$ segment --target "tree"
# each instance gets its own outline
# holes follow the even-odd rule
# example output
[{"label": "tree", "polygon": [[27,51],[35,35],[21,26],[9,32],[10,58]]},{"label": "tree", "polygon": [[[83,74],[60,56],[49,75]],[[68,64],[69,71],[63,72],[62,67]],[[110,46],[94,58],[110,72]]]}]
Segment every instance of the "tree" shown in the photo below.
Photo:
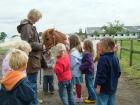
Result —
[{"label": "tree", "polygon": [[84,34],[81,27],[79,30],[80,31],[75,33],[82,39],[86,38],[85,37],[85,32]]},{"label": "tree", "polygon": [[7,36],[8,35],[4,32],[1,32],[0,35],[0,41],[4,41]]},{"label": "tree", "polygon": [[83,35],[82,29],[80,27],[78,34],[79,36]]},{"label": "tree", "polygon": [[104,34],[114,35],[123,31],[123,26],[125,26],[118,21],[120,20],[115,20],[115,22],[113,23],[108,23],[108,25],[105,25],[101,28],[104,30]]},{"label": "tree", "polygon": [[93,35],[98,36],[101,34],[97,31],[94,31]]}]

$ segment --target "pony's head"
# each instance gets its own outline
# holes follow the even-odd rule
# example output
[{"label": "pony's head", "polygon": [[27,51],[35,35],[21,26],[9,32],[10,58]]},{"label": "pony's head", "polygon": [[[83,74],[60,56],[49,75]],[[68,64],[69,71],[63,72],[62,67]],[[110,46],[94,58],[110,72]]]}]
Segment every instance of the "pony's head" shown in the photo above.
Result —
[{"label": "pony's head", "polygon": [[54,46],[58,43],[68,44],[67,43],[67,36],[65,34],[58,31],[54,29],[49,29],[45,31],[44,31],[42,35],[43,43],[46,47],[48,49],[49,49]]}]

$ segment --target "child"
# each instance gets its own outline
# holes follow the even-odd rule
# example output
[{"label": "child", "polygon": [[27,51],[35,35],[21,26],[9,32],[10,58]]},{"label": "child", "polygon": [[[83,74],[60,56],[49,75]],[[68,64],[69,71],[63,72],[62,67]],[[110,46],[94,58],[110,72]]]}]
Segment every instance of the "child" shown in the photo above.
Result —
[{"label": "child", "polygon": [[119,78],[121,73],[120,70],[119,62],[118,58],[114,55],[114,48],[115,44],[113,40],[114,39],[108,38],[104,38],[102,39],[101,40],[101,53],[98,63],[97,68],[97,72],[95,81],[95,85],[97,96],[97,104],[95,105],[115,105],[115,99],[117,87],[118,82],[118,78]]},{"label": "child", "polygon": [[93,55],[94,51],[93,49],[93,45],[92,41],[88,40],[85,40],[83,44],[84,54],[83,53],[82,63],[80,67],[80,71],[81,70],[84,75],[85,73],[85,79],[86,85],[88,92],[88,99],[85,99],[84,102],[87,103],[95,103],[96,97],[96,95],[93,83],[94,81],[94,68]]},{"label": "child", "polygon": [[50,51],[48,51],[47,55],[45,52],[44,57],[46,57],[46,59],[45,59],[47,62],[47,67],[43,68],[44,72],[43,70],[43,76],[44,74],[43,79],[43,90],[45,93],[46,95],[49,91],[52,95],[54,93],[54,89],[53,82],[54,79],[53,74],[53,67],[52,67],[54,63],[54,60],[52,56],[51,55]]},{"label": "child", "polygon": [[96,55],[94,59],[94,77],[96,77],[97,67],[98,61],[100,57],[101,48],[101,44],[99,40],[96,45]]},{"label": "child", "polygon": [[[21,40],[17,41],[14,41],[16,42],[6,44],[1,46],[2,47],[9,48],[13,48],[18,49],[23,51],[28,55],[31,50],[31,47],[29,43],[25,41]],[[9,69],[10,68],[8,64],[8,60],[7,56],[3,59],[2,66],[2,75],[5,75]],[[23,71],[26,73],[26,70]]]},{"label": "child", "polygon": [[96,48],[96,55],[94,61],[94,63],[98,62],[100,55],[100,50],[101,52],[100,48],[101,50],[101,45],[100,40],[98,43],[97,41]]},{"label": "child", "polygon": [[81,72],[79,69],[80,64],[81,66],[82,54],[82,49],[79,37],[75,35],[72,35],[72,37],[71,35],[69,39],[70,43],[70,65],[72,73],[72,83],[76,88],[76,102],[83,102],[83,99],[81,95],[82,90],[82,86],[81,85],[83,82],[83,80]]},{"label": "child", "polygon": [[0,90],[0,101],[1,105],[31,105],[31,104],[34,99],[34,95],[35,93],[31,87],[30,83],[26,77],[26,76],[23,72],[26,68],[27,67],[28,57],[26,53],[22,51],[17,49],[14,49],[10,52],[9,52],[7,56],[8,58],[9,65],[11,69],[5,74],[1,82],[2,86],[2,88]]},{"label": "child", "polygon": [[59,95],[62,101],[63,105],[76,105],[74,99],[73,94],[71,81],[72,77],[70,67],[70,61],[68,53],[67,53],[65,45],[61,43],[60,43],[56,45],[56,55],[57,53],[56,63],[54,67],[54,72],[56,73],[59,83],[58,82],[59,91]]}]

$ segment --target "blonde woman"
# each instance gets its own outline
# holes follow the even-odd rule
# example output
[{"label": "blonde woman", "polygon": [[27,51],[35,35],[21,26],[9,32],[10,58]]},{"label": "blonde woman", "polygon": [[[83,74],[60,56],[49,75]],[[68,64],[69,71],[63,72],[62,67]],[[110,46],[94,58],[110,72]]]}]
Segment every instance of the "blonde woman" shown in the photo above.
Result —
[{"label": "blonde woman", "polygon": [[40,71],[41,65],[41,55],[42,45],[40,43],[39,36],[35,26],[33,26],[35,23],[39,21],[42,17],[42,16],[41,12],[35,9],[31,9],[33,10],[30,10],[27,16],[27,19],[22,20],[20,24],[17,28],[18,31],[21,35],[21,39],[26,41],[31,45],[32,49],[32,50],[29,54],[29,59],[27,67],[27,76],[29,80],[32,84],[32,88],[35,90],[36,94],[36,99],[32,105],[38,105],[37,94],[37,76],[39,69]]}]

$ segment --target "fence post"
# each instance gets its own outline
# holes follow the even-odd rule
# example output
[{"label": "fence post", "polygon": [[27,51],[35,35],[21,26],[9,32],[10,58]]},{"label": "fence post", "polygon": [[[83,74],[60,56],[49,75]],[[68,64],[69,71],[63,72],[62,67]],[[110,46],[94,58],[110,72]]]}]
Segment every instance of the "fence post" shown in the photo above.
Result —
[{"label": "fence post", "polygon": [[121,59],[122,57],[121,53],[122,55],[122,40],[120,40],[120,52],[119,56],[120,54],[119,58]]},{"label": "fence post", "polygon": [[130,61],[129,65],[132,66],[132,62],[133,50],[133,39],[131,39],[130,42]]}]

